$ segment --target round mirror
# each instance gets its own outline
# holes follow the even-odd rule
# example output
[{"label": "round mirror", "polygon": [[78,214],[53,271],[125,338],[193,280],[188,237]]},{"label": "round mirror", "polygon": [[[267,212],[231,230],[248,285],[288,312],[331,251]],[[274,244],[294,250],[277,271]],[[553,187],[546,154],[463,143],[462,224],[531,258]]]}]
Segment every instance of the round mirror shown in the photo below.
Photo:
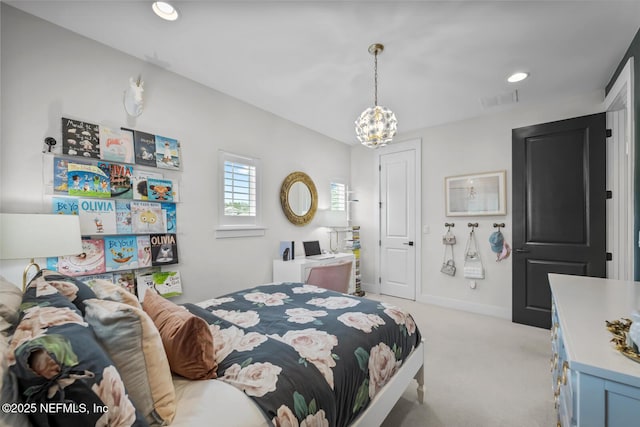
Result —
[{"label": "round mirror", "polygon": [[283,211],[290,222],[296,225],[304,225],[310,222],[314,216],[317,208],[317,193],[315,185],[309,176],[302,172],[293,172],[286,177],[282,184],[280,198]]}]

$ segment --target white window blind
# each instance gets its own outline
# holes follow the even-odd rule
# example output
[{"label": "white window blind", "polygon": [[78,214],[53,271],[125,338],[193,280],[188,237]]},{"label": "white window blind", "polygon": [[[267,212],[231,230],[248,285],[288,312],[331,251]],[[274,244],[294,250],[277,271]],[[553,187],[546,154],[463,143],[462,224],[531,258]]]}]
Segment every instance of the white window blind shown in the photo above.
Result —
[{"label": "white window blind", "polygon": [[216,236],[219,238],[257,236],[264,235],[264,228],[261,223],[261,163],[259,159],[219,151],[219,163],[220,195],[218,206],[219,216]]},{"label": "white window blind", "polygon": [[256,217],[256,166],[238,161],[225,160],[224,165],[224,216],[245,216]]}]

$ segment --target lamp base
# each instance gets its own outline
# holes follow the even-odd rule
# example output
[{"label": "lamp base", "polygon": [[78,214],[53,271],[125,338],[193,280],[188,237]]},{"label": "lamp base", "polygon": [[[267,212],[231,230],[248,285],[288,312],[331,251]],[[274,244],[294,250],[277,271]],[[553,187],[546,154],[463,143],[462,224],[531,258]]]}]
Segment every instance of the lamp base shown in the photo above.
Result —
[{"label": "lamp base", "polygon": [[36,274],[41,270],[39,265],[35,262],[34,258],[31,258],[29,263],[26,267],[23,272],[23,284],[22,288],[23,294],[26,290],[27,284],[27,277],[28,273],[32,266],[36,268]]}]

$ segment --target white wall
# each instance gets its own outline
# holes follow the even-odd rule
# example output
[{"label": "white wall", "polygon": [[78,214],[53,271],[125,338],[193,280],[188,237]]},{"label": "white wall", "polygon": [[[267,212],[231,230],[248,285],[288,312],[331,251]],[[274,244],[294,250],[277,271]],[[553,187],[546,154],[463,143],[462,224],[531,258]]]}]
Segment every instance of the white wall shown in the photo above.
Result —
[{"label": "white wall", "polygon": [[[417,300],[511,319],[512,281],[511,259],[497,263],[488,243],[489,236],[494,230],[492,223],[503,222],[507,225],[502,231],[508,243],[512,243],[511,194],[512,173],[511,166],[511,130],[515,128],[589,114],[602,111],[603,92],[596,92],[576,98],[559,100],[531,107],[520,106],[509,112],[500,112],[473,119],[443,125],[398,135],[396,141],[422,138],[422,225],[429,226],[430,234],[422,234],[422,283],[418,284]],[[507,170],[507,215],[492,217],[446,217],[444,205],[444,177],[449,176],[498,170]],[[351,182],[361,201],[354,209],[354,224],[361,224],[362,259],[361,266],[365,288],[376,289],[378,273],[375,258],[378,236],[377,195],[373,193],[378,176],[373,151],[362,147],[354,147],[352,151]],[[478,280],[477,289],[471,289],[462,272],[465,245],[470,229],[466,226],[470,222],[480,223],[476,233],[486,273],[484,280]],[[442,236],[446,230],[444,222],[455,222],[453,230],[459,242],[454,248],[456,264],[459,270],[454,278],[440,273],[443,256]]]},{"label": "white wall", "polygon": [[[298,227],[289,223],[282,212],[279,202],[280,184],[289,173],[298,170],[305,172],[315,181],[319,197],[319,209],[329,205],[329,183],[334,178],[348,183],[350,148],[342,143],[323,136],[235,99],[12,8],[2,3],[1,76],[0,212],[49,212],[50,197],[43,188],[42,163],[43,138],[54,136],[60,142],[60,122],[63,115],[97,123],[125,126],[179,139],[182,147],[181,200],[177,210],[180,269],[183,278],[184,296],[177,301],[196,301],[272,280],[272,258],[277,257],[279,240],[296,240],[300,251],[302,239],[317,238],[328,248],[328,232],[314,224]],[[261,159],[263,168],[263,222],[267,229],[265,237],[226,239],[214,239],[218,204],[217,175],[217,154],[220,149]],[[128,119],[122,106],[122,96],[129,78],[142,74],[145,85],[145,112],[135,120]],[[16,282],[21,281],[21,272],[27,261],[5,261],[0,266],[0,274]]]}]

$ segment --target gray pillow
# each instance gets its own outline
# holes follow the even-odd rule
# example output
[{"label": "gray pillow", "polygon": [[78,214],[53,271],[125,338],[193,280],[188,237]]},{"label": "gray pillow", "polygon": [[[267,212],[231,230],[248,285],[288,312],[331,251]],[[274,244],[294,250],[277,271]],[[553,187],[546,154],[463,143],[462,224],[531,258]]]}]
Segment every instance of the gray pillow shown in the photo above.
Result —
[{"label": "gray pillow", "polygon": [[19,310],[22,299],[22,293],[21,289],[1,276],[0,277],[0,333],[7,333],[18,324]]}]

